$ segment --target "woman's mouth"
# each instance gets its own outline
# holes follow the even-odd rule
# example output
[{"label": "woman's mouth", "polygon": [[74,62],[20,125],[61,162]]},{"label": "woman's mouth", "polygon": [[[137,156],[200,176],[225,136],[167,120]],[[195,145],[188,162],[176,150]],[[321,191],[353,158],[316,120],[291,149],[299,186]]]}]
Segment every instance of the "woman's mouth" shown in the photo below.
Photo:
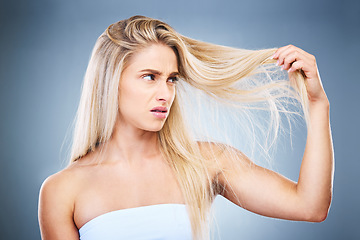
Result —
[{"label": "woman's mouth", "polygon": [[154,115],[152,116],[155,116],[157,118],[161,119],[165,119],[167,117],[168,109],[166,107],[158,106],[160,107],[155,107],[149,111]]}]

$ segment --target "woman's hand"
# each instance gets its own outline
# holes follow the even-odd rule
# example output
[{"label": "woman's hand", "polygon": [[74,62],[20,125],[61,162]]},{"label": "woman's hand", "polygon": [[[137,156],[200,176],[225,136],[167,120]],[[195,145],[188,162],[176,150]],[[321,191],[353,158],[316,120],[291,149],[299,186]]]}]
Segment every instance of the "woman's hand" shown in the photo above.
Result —
[{"label": "woman's hand", "polygon": [[[314,56],[292,45],[288,45],[277,50],[272,58],[278,60],[278,65],[289,72],[289,77],[295,80],[295,71],[299,71],[303,74],[309,99],[309,120],[307,141],[299,174],[298,182],[294,182],[277,173],[254,164],[243,154],[235,149],[225,150],[219,159],[224,170],[218,174],[218,183],[222,188],[221,195],[239,206],[259,214],[266,216],[285,219],[311,221],[317,222],[325,220],[331,203],[332,195],[334,167],[334,159],[329,118],[329,102],[323,89]],[[239,167],[234,167],[233,162],[240,162]],[[204,147],[204,152],[212,152]]]},{"label": "woman's hand", "polygon": [[308,95],[310,103],[319,102],[329,103],[327,98],[321,82],[320,76],[318,70],[315,57],[301,49],[292,45],[288,45],[278,49],[273,56],[273,59],[277,59],[277,65],[282,67],[283,70],[288,70],[290,79],[292,77],[294,72],[298,70],[302,72],[306,82],[305,82]]}]

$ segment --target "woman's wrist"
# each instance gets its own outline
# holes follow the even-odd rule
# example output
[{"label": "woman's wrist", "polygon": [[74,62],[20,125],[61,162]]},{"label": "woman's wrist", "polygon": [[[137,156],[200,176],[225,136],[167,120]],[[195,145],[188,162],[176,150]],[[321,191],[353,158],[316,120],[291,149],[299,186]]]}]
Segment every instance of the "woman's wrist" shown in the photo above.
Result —
[{"label": "woman's wrist", "polygon": [[310,98],[309,102],[309,106],[310,110],[312,108],[324,108],[329,109],[330,105],[330,103],[328,99],[325,94],[325,96],[324,97],[320,99],[312,100]]}]

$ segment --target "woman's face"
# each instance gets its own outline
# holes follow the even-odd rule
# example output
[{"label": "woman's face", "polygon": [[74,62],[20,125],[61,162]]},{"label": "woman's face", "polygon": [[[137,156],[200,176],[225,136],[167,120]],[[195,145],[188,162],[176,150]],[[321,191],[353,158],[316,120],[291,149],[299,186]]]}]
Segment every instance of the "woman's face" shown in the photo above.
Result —
[{"label": "woman's face", "polygon": [[162,44],[153,44],[136,53],[132,56],[127,66],[122,73],[119,85],[119,115],[122,126],[131,127],[148,131],[159,131],[163,126],[168,115],[175,96],[175,86],[178,74],[178,67],[176,55],[171,48]]}]

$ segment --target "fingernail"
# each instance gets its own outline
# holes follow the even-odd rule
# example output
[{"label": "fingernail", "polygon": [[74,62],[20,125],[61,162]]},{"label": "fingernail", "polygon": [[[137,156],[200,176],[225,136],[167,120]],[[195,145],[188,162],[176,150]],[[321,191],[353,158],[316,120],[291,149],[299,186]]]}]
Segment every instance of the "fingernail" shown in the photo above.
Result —
[{"label": "fingernail", "polygon": [[277,66],[279,66],[279,59],[276,63]]},{"label": "fingernail", "polygon": [[276,54],[277,53],[274,53],[271,58],[272,59],[274,59]]}]

